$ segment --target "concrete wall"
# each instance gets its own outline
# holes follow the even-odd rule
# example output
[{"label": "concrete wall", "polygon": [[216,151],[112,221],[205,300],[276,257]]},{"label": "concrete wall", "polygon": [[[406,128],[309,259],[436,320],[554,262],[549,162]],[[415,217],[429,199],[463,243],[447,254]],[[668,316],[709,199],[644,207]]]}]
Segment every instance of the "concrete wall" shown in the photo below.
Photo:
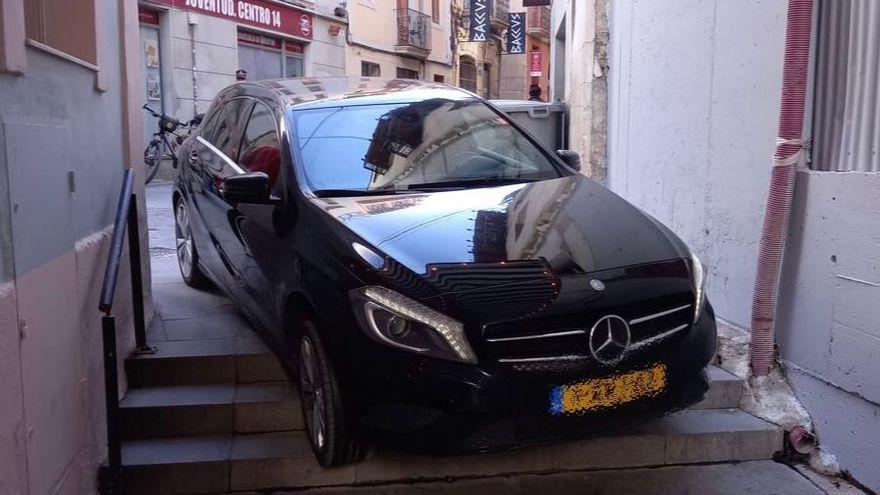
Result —
[{"label": "concrete wall", "polygon": [[[708,266],[707,292],[720,317],[744,327],[749,327],[755,267],[777,125],[785,22],[785,2],[668,0],[647,2],[634,0],[612,2],[611,27],[608,139],[608,186],[674,229]],[[876,489],[880,486],[875,457],[880,438],[880,313],[876,312],[880,294],[880,215],[877,200],[880,195],[880,174],[800,172],[781,288],[777,339],[796,391],[818,424],[820,439],[858,479]]]},{"label": "concrete wall", "polygon": [[[550,64],[550,101],[564,101],[568,115],[568,148],[578,152],[582,158],[582,173],[600,181],[605,179],[608,153],[606,146],[607,84],[608,11],[610,3],[606,0],[588,0],[584,1],[554,2],[552,6]],[[652,4],[646,10],[655,8]]]},{"label": "concrete wall", "polygon": [[[0,424],[0,494],[94,493],[98,465],[105,458],[104,407],[100,324],[97,303],[115,207],[123,172],[130,160],[129,150],[140,146],[140,129],[131,129],[127,116],[131,114],[126,96],[125,57],[129,48],[119,21],[126,17],[126,29],[136,28],[136,13],[133,9],[120,13],[120,2],[101,0],[98,4],[99,73],[89,67],[33,47],[27,47],[24,75],[0,74],[0,206]],[[133,347],[128,275],[122,271],[114,311],[119,321],[119,355],[126,356]]]},{"label": "concrete wall", "polygon": [[789,375],[798,396],[811,413],[819,428],[820,439],[860,481],[875,489],[880,488],[880,473],[876,469],[876,455],[880,446],[880,303],[880,172],[799,172],[790,235],[787,244],[778,321],[778,340],[783,358],[789,363]]},{"label": "concrete wall", "polygon": [[755,260],[763,215],[775,138],[782,71],[768,69],[780,66],[783,50],[785,3],[666,0],[647,2],[615,1],[611,10],[611,41],[610,45],[608,186],[674,229],[701,258],[708,269],[708,293],[719,315],[740,326],[749,326]]}]

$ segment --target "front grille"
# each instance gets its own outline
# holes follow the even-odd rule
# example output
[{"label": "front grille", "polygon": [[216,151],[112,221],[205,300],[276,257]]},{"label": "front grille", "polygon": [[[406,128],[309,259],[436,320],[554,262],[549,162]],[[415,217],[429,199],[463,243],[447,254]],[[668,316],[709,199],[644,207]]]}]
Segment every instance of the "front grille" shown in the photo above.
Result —
[{"label": "front grille", "polygon": [[610,314],[617,314],[629,323],[631,342],[624,357],[635,355],[683,334],[690,324],[693,316],[693,304],[678,298],[666,298],[667,306],[649,308],[649,312],[630,314],[626,311],[613,311],[603,310],[575,316],[562,316],[489,325],[484,328],[482,347],[489,359],[499,364],[523,371],[565,371],[598,364],[589,352],[589,334],[592,327],[599,319]]}]

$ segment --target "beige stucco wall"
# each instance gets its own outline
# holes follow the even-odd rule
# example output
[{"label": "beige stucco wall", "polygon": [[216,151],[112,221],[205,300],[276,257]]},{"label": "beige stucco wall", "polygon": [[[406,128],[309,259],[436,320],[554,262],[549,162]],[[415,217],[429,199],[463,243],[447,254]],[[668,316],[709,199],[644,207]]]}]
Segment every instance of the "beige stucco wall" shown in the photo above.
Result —
[{"label": "beige stucco wall", "polygon": [[[502,48],[499,42],[492,37],[486,43],[468,42],[459,42],[454,73],[455,84],[459,83],[459,65],[462,57],[470,57],[475,61],[477,69],[477,94],[486,98],[499,98],[500,82],[501,54]],[[490,68],[488,87],[490,91],[486,92],[486,74],[484,68],[485,64],[489,64]]]},{"label": "beige stucco wall", "polygon": [[[381,77],[396,77],[396,67],[417,71],[422,79],[432,81],[435,74],[444,76],[446,82],[451,82],[453,57],[450,45],[451,21],[451,0],[441,0],[439,23],[431,22],[431,49],[426,58],[422,59],[395,53],[395,46],[397,42],[397,30],[396,11],[399,0],[355,0],[348,3],[347,7],[349,14],[349,39],[352,43],[348,47],[346,55],[346,75],[361,75],[361,61],[369,61],[380,65]],[[431,15],[431,0],[409,0],[407,8]]]},{"label": "beige stucco wall", "polygon": [[[97,308],[111,232],[109,227],[77,242],[74,249],[0,286],[0,468],[0,492],[4,495],[58,493],[95,493],[97,467],[106,457],[106,443],[101,320]],[[121,369],[123,359],[134,346],[129,277],[125,258],[114,307]],[[120,374],[120,396],[126,387],[124,374]]]}]

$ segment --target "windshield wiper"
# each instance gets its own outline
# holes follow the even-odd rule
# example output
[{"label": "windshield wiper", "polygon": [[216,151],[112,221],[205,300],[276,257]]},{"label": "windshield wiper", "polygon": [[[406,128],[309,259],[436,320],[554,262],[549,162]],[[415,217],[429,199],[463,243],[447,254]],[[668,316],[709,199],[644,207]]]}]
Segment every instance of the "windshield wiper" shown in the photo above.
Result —
[{"label": "windshield wiper", "polygon": [[411,194],[418,191],[409,190],[395,189],[359,190],[354,189],[321,189],[312,191],[315,196],[320,198],[331,197],[345,197],[368,196],[394,195],[399,194]]},{"label": "windshield wiper", "polygon": [[453,180],[408,185],[408,190],[419,189],[441,189],[445,188],[458,189],[462,189],[474,186],[486,186],[503,185],[538,181],[540,179],[508,177],[472,177]]}]

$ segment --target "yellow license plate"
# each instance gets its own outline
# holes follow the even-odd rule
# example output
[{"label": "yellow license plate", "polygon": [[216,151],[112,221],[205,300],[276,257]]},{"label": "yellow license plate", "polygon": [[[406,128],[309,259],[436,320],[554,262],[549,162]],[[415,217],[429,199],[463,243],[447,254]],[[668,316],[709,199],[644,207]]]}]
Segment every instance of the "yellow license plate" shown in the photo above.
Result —
[{"label": "yellow license plate", "polygon": [[667,373],[665,364],[657,364],[649,368],[618,375],[553,387],[550,392],[550,413],[555,415],[586,412],[618,406],[638,399],[656,396],[665,389]]}]

